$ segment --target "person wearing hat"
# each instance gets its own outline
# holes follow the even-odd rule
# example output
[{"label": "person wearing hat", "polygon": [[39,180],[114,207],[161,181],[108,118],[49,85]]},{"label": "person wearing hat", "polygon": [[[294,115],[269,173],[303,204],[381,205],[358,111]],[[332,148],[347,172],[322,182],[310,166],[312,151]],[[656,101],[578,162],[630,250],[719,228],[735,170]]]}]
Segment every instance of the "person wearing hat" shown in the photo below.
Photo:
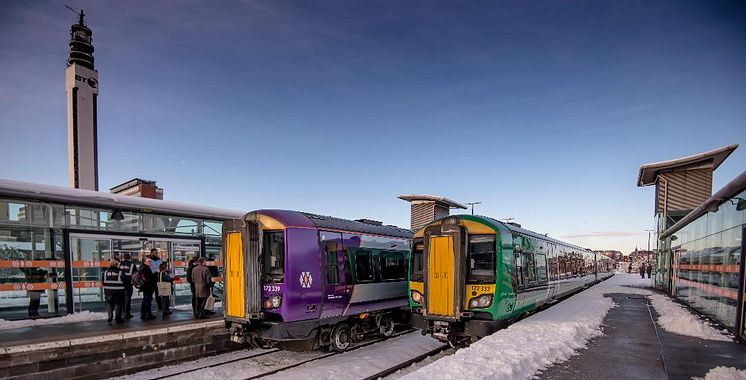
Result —
[{"label": "person wearing hat", "polygon": [[108,317],[107,322],[111,323],[114,315],[116,319],[116,323],[120,323],[124,322],[122,315],[124,305],[125,289],[123,278],[123,274],[119,267],[119,261],[112,259],[110,265],[102,274],[102,281],[107,305]]}]

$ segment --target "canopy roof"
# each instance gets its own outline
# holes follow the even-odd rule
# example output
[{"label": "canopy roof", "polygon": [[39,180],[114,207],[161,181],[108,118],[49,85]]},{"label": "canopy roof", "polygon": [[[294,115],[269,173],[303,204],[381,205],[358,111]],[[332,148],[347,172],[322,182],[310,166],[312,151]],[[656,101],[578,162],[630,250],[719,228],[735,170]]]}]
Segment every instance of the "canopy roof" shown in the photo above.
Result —
[{"label": "canopy roof", "polygon": [[705,152],[689,156],[671,160],[653,163],[644,164],[640,166],[637,183],[638,187],[654,185],[660,172],[665,171],[669,171],[680,167],[706,163],[711,160],[712,164],[712,170],[715,170],[738,146],[738,144],[732,144]]},{"label": "canopy roof", "polygon": [[41,184],[12,180],[0,179],[0,197],[32,201],[37,201],[100,208],[106,208],[114,210],[151,213],[207,219],[222,220],[241,218],[244,213],[232,210],[208,207],[184,203],[132,196],[112,194],[111,193]]},{"label": "canopy roof", "polygon": [[450,208],[465,209],[468,207],[462,204],[449,199],[445,197],[423,194],[404,194],[406,195],[401,195],[397,198],[410,202],[421,201],[430,201],[442,204]]}]

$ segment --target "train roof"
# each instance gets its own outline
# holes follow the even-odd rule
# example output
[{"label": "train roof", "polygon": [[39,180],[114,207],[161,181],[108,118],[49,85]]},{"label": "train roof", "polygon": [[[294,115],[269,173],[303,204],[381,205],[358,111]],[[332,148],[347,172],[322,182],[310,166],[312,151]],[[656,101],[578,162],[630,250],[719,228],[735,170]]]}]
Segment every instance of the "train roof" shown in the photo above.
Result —
[{"label": "train roof", "polygon": [[490,217],[479,215],[453,215],[456,216],[467,216],[484,219],[495,225],[500,225],[506,228],[512,232],[515,232],[558,244],[568,246],[584,251],[590,251],[589,249],[555,239],[548,236],[507,223],[494,219]]},{"label": "train roof", "polygon": [[258,210],[254,212],[270,216],[286,226],[327,228],[326,229],[357,232],[366,234],[388,236],[407,239],[411,239],[413,233],[409,230],[394,226],[380,225],[316,214],[306,212],[287,210]]}]

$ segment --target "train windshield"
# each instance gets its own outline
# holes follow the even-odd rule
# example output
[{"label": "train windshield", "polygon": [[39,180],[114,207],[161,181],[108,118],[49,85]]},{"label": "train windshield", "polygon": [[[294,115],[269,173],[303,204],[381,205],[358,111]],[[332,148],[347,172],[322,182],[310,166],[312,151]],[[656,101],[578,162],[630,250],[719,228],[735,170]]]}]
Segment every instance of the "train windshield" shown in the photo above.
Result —
[{"label": "train windshield", "polygon": [[284,262],[285,254],[284,231],[265,231],[263,234],[263,254],[262,279],[263,281],[282,282],[284,278]]},{"label": "train windshield", "polygon": [[467,258],[468,262],[467,273],[466,279],[468,283],[494,283],[496,279],[495,262],[495,235],[473,235],[469,237]]},{"label": "train windshield", "polygon": [[416,239],[414,242],[414,250],[412,255],[410,281],[423,281],[423,270],[424,246],[424,242],[420,239]]}]

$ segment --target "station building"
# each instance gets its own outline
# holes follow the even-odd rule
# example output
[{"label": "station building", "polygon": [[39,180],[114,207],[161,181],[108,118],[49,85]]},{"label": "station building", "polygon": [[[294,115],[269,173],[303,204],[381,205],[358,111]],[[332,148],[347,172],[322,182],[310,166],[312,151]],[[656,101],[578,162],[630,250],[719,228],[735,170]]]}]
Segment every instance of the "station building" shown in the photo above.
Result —
[{"label": "station building", "polygon": [[[207,257],[210,265],[222,270],[222,224],[224,220],[242,217],[242,212],[110,193],[8,180],[0,180],[0,319],[23,319],[37,311],[40,317],[56,316],[84,311],[102,311],[105,307],[100,278],[102,270],[108,267],[111,259],[129,253],[138,264],[155,247],[163,260],[169,262],[176,285],[176,304],[189,304],[191,297],[189,287],[185,280],[187,261],[196,256]],[[214,280],[222,281],[218,275]]]},{"label": "station building", "polygon": [[746,236],[746,170],[716,193],[711,195],[712,173],[738,146],[731,145],[685,158],[640,166],[638,186],[656,185],[656,216],[658,221],[659,247],[656,266],[656,286],[703,314],[713,319],[741,338],[746,340],[746,261],[744,247]]}]

